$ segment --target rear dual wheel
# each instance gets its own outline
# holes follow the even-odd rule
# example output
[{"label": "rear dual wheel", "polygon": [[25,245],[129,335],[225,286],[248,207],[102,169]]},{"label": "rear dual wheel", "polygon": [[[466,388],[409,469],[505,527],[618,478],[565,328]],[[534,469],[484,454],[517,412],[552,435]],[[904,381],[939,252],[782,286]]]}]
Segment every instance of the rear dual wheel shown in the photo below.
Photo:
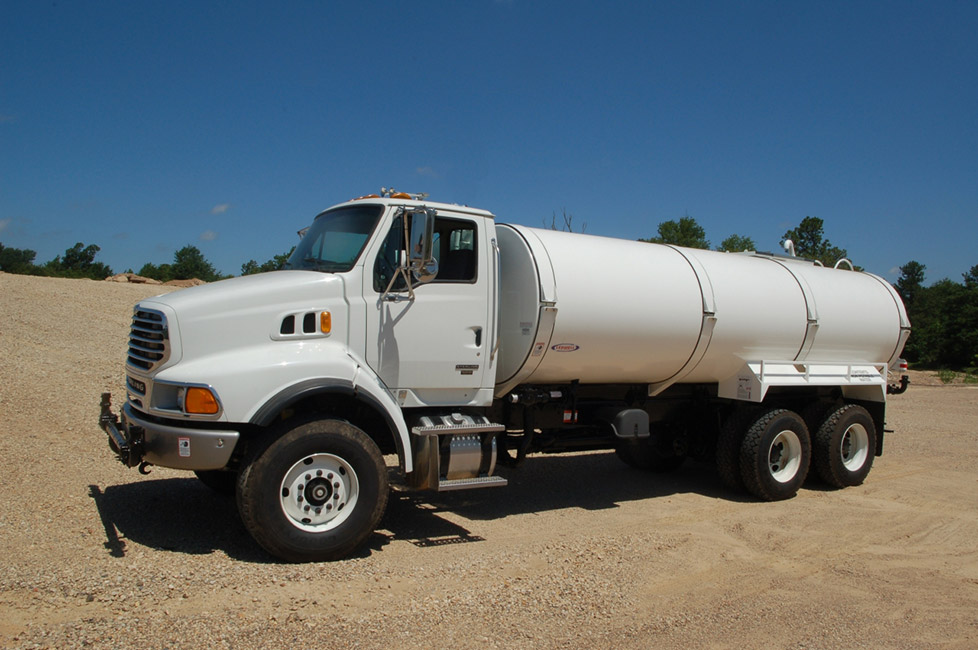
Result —
[{"label": "rear dual wheel", "polygon": [[827,416],[817,431],[814,438],[814,467],[820,478],[831,486],[842,488],[861,484],[871,470],[876,451],[876,431],[874,421],[866,409],[857,405],[847,405],[836,409]]},{"label": "rear dual wheel", "polygon": [[716,449],[716,467],[720,478],[724,485],[733,490],[743,490],[744,484],[741,475],[740,449],[747,429],[756,417],[755,413],[749,410],[735,411],[727,417],[719,433]]},{"label": "rear dual wheel", "polygon": [[764,413],[753,422],[744,435],[740,448],[740,472],[744,487],[752,494],[762,499],[770,501],[787,499],[795,496],[807,477],[811,458],[811,445],[808,429],[803,419],[793,411],[782,409],[774,409]]}]

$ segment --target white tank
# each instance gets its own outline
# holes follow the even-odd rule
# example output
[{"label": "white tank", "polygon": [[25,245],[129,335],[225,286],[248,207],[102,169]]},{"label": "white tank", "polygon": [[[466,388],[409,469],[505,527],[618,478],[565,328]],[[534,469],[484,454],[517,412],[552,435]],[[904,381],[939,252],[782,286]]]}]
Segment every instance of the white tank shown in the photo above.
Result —
[{"label": "white tank", "polygon": [[500,252],[499,356],[497,370],[497,393],[523,383],[661,383],[680,377],[683,382],[715,383],[733,376],[747,361],[777,361],[888,364],[902,352],[902,331],[909,327],[904,306],[890,284],[873,274],[820,267],[807,260],[740,253],[723,253],[499,224],[497,230]]}]

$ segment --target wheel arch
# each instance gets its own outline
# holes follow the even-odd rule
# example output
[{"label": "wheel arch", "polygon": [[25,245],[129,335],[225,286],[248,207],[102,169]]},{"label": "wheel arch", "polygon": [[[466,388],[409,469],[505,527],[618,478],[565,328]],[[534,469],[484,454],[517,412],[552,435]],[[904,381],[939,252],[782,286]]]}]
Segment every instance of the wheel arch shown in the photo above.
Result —
[{"label": "wheel arch", "polygon": [[315,378],[304,380],[283,389],[267,400],[252,416],[249,423],[259,427],[265,428],[284,418],[289,418],[311,413],[318,413],[346,420],[360,428],[375,441],[383,453],[397,453],[401,468],[406,474],[413,469],[406,426],[398,408],[392,399],[377,395],[352,381],[340,378]]}]

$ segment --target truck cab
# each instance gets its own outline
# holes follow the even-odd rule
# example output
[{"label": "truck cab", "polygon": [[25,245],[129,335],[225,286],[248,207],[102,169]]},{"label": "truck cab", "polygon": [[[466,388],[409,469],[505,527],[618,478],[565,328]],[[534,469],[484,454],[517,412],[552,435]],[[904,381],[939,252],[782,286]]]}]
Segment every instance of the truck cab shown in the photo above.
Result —
[{"label": "truck cab", "polygon": [[[353,479],[332,488],[330,494],[354,494],[371,483],[375,501],[386,502],[386,475],[380,454],[397,452],[401,470],[416,487],[459,488],[466,484],[499,485],[506,481],[490,475],[495,463],[494,426],[465,410],[492,404],[495,375],[497,250],[493,215],[487,211],[425,201],[414,195],[364,196],[317,214],[282,271],[238,278],[142,301],[134,311],[127,365],[127,399],[120,418],[112,413],[105,395],[100,423],[124,463],[146,470],[152,465],[192,470],[207,484],[225,490],[282,493],[281,476],[246,490],[238,485],[259,457],[277,453],[274,443],[302,424],[328,428],[325,438],[354,427],[359,467],[317,453],[310,463],[326,474]],[[351,536],[347,531],[324,552],[321,533],[339,525],[322,513],[306,524],[303,508],[293,513],[280,500],[285,513],[249,508],[246,519],[265,532],[286,523],[289,535],[319,540],[314,547],[256,536],[273,553],[291,559],[324,558],[358,543],[376,521]],[[439,435],[451,430],[457,453],[442,453]],[[457,452],[475,440],[477,452]]]}]

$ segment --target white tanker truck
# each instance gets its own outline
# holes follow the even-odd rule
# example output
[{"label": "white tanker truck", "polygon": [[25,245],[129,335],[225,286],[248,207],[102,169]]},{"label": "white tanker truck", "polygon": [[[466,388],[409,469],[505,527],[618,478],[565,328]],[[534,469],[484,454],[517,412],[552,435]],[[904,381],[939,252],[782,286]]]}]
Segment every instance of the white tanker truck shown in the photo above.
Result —
[{"label": "white tanker truck", "polygon": [[144,300],[134,308],[127,364],[127,399],[120,418],[111,411],[109,394],[103,395],[100,423],[121,461],[146,473],[149,464],[194,471],[208,487],[235,493],[241,518],[256,541],[270,553],[288,561],[328,560],[347,556],[370,536],[386,507],[389,489],[384,454],[396,454],[403,484],[410,489],[449,490],[506,485],[497,468],[522,464],[528,453],[612,449],[633,468],[672,471],[688,458],[714,463],[724,483],[768,501],[791,498],[812,470],[830,486],[860,485],[882,449],[887,384],[911,329],[903,303],[889,283],[872,274],[764,253],[723,253],[497,224],[489,211],[426,201],[424,196],[387,193],[345,202],[317,215],[283,270],[218,282]]}]

